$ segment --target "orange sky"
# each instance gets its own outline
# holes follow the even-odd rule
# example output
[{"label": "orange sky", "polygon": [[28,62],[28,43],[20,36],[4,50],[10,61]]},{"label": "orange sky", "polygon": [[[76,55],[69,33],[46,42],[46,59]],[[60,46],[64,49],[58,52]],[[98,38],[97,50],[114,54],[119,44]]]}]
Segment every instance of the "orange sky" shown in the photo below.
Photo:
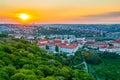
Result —
[{"label": "orange sky", "polygon": [[[0,0],[0,23],[120,23],[120,0]],[[17,17],[16,15],[20,14],[21,13],[25,13],[30,15],[31,17],[30,19],[25,22],[24,22]]]}]

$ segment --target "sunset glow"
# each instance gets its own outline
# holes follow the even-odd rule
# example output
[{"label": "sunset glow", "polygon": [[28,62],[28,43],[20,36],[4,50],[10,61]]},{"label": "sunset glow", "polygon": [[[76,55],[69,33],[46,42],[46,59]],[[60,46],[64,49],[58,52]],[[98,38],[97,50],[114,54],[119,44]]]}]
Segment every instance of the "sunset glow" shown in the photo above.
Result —
[{"label": "sunset glow", "polygon": [[[21,15],[18,17],[25,21],[29,20],[29,18],[31,19],[30,24],[31,22],[42,23],[120,23],[120,0],[51,0],[16,0],[1,0],[0,3],[0,21],[15,23],[14,22],[10,20],[18,21],[14,17],[15,14],[18,13],[24,12],[28,14]],[[31,17],[31,16],[28,15],[32,15],[32,20]]]},{"label": "sunset glow", "polygon": [[23,13],[18,16],[18,17],[23,20],[27,20],[31,17],[27,14]]}]

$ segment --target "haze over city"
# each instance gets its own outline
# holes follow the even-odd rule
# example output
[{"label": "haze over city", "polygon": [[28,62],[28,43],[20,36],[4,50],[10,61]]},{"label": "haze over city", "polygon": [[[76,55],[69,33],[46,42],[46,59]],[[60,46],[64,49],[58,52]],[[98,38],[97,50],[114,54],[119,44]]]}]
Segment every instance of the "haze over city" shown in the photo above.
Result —
[{"label": "haze over city", "polygon": [[98,24],[102,23],[106,24],[111,23],[109,24],[120,23],[120,0],[1,0],[0,3],[0,23],[20,23],[45,23],[45,24],[49,23],[54,24],[61,23],[68,24],[66,23],[79,24]]}]

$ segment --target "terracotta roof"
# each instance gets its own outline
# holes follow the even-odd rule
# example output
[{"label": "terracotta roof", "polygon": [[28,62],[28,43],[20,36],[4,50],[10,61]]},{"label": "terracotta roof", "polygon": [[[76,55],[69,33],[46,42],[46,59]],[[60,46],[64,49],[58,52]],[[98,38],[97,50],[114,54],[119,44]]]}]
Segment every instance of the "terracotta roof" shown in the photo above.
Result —
[{"label": "terracotta roof", "polygon": [[84,44],[84,41],[83,40],[79,40],[78,43],[80,44]]},{"label": "terracotta roof", "polygon": [[120,39],[117,39],[113,42],[117,43],[120,43]]},{"label": "terracotta roof", "polygon": [[64,43],[68,44],[69,43],[68,40],[65,40]]},{"label": "terracotta roof", "polygon": [[63,40],[57,38],[53,40],[55,43],[61,43],[62,41]]},{"label": "terracotta roof", "polygon": [[116,46],[110,46],[107,48],[111,49],[116,48],[120,48],[120,47]]},{"label": "terracotta roof", "polygon": [[74,44],[72,44],[60,45],[61,48],[68,48],[73,49],[77,47],[78,46],[75,42]]},{"label": "terracotta roof", "polygon": [[46,43],[40,43],[43,41],[48,41],[44,39],[42,39],[38,42],[38,46],[46,46],[47,45],[58,46],[62,48],[68,48],[73,49],[77,47],[79,45],[77,43],[69,44],[67,40],[65,43],[64,42],[63,44],[61,39],[54,39],[53,41],[49,41]]},{"label": "terracotta roof", "polygon": [[107,46],[105,45],[101,46],[98,48],[107,48]]},{"label": "terracotta roof", "polygon": [[109,47],[109,44],[104,42],[88,42],[86,43],[85,44],[85,45],[90,46],[102,48],[105,48]]},{"label": "terracotta roof", "polygon": [[106,45],[108,43],[102,42],[95,42],[96,45]]},{"label": "terracotta roof", "polygon": [[90,46],[94,46],[94,42],[86,42],[85,45]]},{"label": "terracotta roof", "polygon": [[41,38],[40,40],[41,42],[44,41],[48,41],[44,38]]}]

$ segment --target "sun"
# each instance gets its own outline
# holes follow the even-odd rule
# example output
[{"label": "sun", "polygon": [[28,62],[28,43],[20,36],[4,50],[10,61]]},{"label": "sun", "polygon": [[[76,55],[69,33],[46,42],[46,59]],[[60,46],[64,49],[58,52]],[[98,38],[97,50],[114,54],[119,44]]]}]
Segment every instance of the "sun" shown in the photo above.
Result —
[{"label": "sun", "polygon": [[20,13],[18,17],[23,20],[24,20],[24,21],[29,19],[30,17],[30,15],[23,13],[21,13],[21,15]]}]

